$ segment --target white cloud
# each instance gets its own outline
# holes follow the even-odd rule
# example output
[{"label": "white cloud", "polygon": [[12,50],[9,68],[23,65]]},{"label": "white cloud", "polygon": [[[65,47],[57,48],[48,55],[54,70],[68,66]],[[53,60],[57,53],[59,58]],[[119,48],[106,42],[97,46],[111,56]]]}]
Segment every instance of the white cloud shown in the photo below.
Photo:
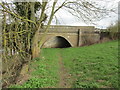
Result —
[{"label": "white cloud", "polygon": [[[78,20],[78,19],[74,17],[66,11],[64,10],[60,10],[56,15],[61,25],[66,25],[81,26],[88,26],[88,24],[85,24],[82,20]],[[115,22],[118,18],[118,15],[116,14],[111,13],[111,16],[110,14],[111,17],[106,17],[103,19],[99,21],[95,22],[97,24],[94,26],[101,28],[106,28],[111,24]],[[89,1],[93,1],[97,2],[102,6],[106,6],[107,8],[111,8],[116,7],[117,9],[118,3],[120,0],[87,0]],[[60,5],[64,0],[59,1],[61,0],[57,0],[61,3],[58,4]],[[12,0],[0,0],[1,1],[14,1]],[[55,24],[55,22],[52,22],[52,24]],[[20,0],[23,1],[27,1],[25,0]],[[26,0],[29,1],[31,0]],[[42,0],[37,0],[40,1]],[[109,3],[106,3],[107,2]]]},{"label": "white cloud", "polygon": [[[90,26],[84,22],[81,20],[81,21],[74,17],[66,11],[64,10],[60,10],[56,15],[61,25],[66,25],[81,26]],[[118,19],[118,15],[114,13],[109,13],[111,14],[107,16],[101,20],[93,23],[97,24],[95,26],[95,27],[100,28],[106,28],[117,21]],[[99,3],[104,4],[100,6],[106,6],[108,8],[115,8],[113,7],[118,8],[118,4],[119,0],[113,0],[115,1],[107,0],[102,0],[100,1],[98,0]],[[101,1],[109,1],[109,3],[105,3]],[[56,24],[54,22],[51,24]],[[94,24],[89,24],[92,25]]]}]

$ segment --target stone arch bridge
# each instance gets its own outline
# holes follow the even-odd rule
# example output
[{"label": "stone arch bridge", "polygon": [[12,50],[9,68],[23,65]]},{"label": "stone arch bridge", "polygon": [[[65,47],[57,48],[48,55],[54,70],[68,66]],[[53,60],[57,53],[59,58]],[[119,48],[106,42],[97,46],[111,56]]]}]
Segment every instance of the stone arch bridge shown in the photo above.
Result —
[{"label": "stone arch bridge", "polygon": [[[95,42],[99,41],[100,37],[99,32],[96,32],[94,27],[92,26],[61,26],[54,25],[50,26],[50,27],[46,35],[45,36],[44,40],[43,38],[43,43],[42,48],[53,48],[51,47],[57,48],[72,47],[76,47],[84,45],[90,43],[97,43]],[[44,26],[43,29],[42,28],[39,32],[39,37],[41,41],[41,36],[42,38],[45,32],[44,29],[47,26]]]}]

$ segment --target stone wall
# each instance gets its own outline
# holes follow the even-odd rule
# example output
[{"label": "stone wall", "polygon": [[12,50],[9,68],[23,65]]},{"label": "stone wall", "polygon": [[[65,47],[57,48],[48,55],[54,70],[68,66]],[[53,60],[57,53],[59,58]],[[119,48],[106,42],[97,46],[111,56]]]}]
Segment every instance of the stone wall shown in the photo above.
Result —
[{"label": "stone wall", "polygon": [[45,42],[43,48],[60,48],[71,47],[70,43],[64,38],[59,36],[55,36],[57,37],[54,37]]},{"label": "stone wall", "polygon": [[[94,26],[59,26],[53,25],[51,26],[50,27],[47,34],[46,35],[45,39],[44,40],[43,48],[47,47],[51,48],[49,47],[57,47],[66,46],[67,42],[70,43],[71,47],[76,47],[85,45],[89,45],[95,43],[97,43],[100,39],[99,31],[98,33],[95,33],[95,29]],[[38,38],[41,38],[44,32],[44,30],[45,26],[44,25],[43,29],[40,30],[40,37]],[[59,36],[63,38],[65,39],[58,39]]]},{"label": "stone wall", "polygon": [[94,34],[82,34],[81,37],[81,42],[80,46],[89,45],[99,42],[100,38],[100,35],[98,34],[92,33]]}]

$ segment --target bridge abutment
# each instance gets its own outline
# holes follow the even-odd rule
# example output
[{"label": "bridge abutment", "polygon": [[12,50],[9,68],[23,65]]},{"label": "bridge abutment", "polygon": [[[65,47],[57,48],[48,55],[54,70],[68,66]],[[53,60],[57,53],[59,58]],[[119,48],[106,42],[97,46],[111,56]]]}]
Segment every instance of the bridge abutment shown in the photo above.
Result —
[{"label": "bridge abutment", "polygon": [[[61,47],[62,43],[59,42],[63,42],[63,44],[69,43],[71,46],[72,47],[77,47],[89,44],[95,43],[100,40],[100,36],[99,34],[94,32],[95,28],[92,26],[51,26],[49,29],[47,34],[46,35],[44,41],[43,39],[43,43],[42,47],[45,48],[49,47],[47,48],[57,47]],[[42,36],[45,36],[43,35],[45,31],[44,32],[44,28],[42,29],[41,29],[39,34],[40,36],[39,38],[41,39]],[[50,39],[54,38],[53,40],[49,41]],[[61,37],[61,39],[58,39],[58,37]],[[67,47],[64,45],[63,45],[63,46]],[[52,45],[54,46],[51,46]]]}]

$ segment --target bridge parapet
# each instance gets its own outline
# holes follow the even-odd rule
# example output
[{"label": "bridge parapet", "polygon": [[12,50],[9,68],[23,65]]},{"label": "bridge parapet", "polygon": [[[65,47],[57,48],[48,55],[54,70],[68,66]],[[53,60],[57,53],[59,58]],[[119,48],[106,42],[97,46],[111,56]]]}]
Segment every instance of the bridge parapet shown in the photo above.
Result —
[{"label": "bridge parapet", "polygon": [[[57,37],[61,37],[68,41],[71,45],[73,47],[85,45],[90,43],[94,43],[98,41],[99,41],[100,35],[99,37],[99,33],[96,32],[94,26],[63,26],[59,25],[55,26],[57,25],[51,25],[53,26],[49,26],[51,27],[49,28],[44,41],[45,42],[51,38],[54,38],[54,36],[57,40]],[[43,26],[43,28],[39,30],[40,38],[42,37],[45,31],[46,26]]]},{"label": "bridge parapet", "polygon": [[[58,25],[51,25],[49,29],[52,30],[78,30],[78,29],[82,30],[86,30],[91,31],[95,30],[94,26],[70,26]],[[47,26],[43,26],[43,30],[45,27]]]},{"label": "bridge parapet", "polygon": [[[69,29],[71,30],[61,29],[50,29],[49,28],[48,33],[78,33],[78,30],[73,30]],[[43,28],[42,30],[41,28],[40,33],[44,33],[45,32]]]}]

